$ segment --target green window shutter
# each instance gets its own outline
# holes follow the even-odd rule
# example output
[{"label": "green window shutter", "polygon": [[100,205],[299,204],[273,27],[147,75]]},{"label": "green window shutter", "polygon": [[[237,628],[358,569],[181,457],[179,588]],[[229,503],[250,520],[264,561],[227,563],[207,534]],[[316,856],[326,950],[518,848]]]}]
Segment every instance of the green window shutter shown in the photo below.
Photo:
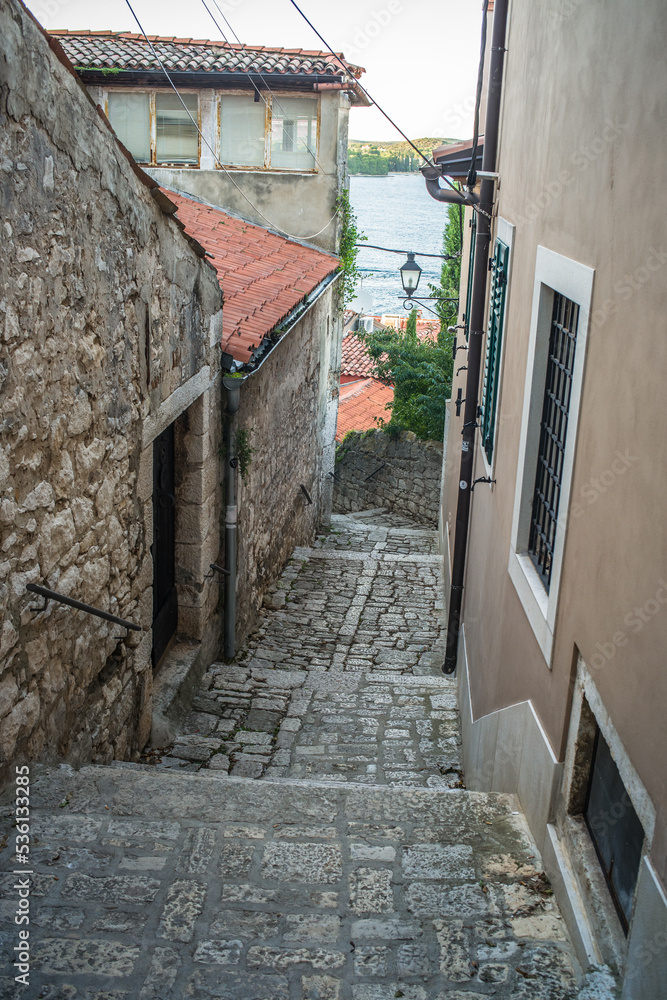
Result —
[{"label": "green window shutter", "polygon": [[496,239],[492,264],[492,278],[490,298],[490,312],[487,338],[482,399],[482,443],[487,459],[491,463],[493,456],[500,361],[502,348],[509,253],[509,248],[501,241]]},{"label": "green window shutter", "polygon": [[470,223],[471,230],[469,263],[467,283],[466,306],[464,317],[466,343],[469,338],[469,320],[471,304],[475,252],[476,238],[476,213],[473,213]]}]

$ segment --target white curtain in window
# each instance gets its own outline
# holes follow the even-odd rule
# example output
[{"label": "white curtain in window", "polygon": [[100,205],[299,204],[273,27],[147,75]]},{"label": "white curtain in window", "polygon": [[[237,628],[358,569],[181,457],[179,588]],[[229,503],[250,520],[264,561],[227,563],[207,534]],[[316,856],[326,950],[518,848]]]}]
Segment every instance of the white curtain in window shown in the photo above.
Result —
[{"label": "white curtain in window", "polygon": [[231,95],[221,96],[220,107],[220,125],[221,129],[220,158],[223,165],[244,166],[264,166],[265,129],[265,104],[263,100],[255,102],[253,96]]},{"label": "white curtain in window", "polygon": [[317,100],[305,98],[287,98],[280,96],[273,96],[272,104],[271,168],[311,170],[316,167],[317,130]]},{"label": "white curtain in window", "polygon": [[108,112],[109,120],[118,137],[138,162],[145,163],[150,162],[150,120],[149,97],[147,93],[119,92],[108,93]]},{"label": "white curtain in window", "polygon": [[199,147],[197,126],[191,121],[198,122],[198,98],[196,94],[181,94],[182,102],[176,94],[156,94],[156,162],[195,165],[199,163]]}]

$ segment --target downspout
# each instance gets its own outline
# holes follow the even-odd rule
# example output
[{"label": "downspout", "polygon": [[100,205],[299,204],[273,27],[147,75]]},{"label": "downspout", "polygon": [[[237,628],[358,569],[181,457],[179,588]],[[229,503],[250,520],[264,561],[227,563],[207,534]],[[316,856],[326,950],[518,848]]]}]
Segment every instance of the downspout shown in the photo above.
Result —
[{"label": "downspout", "polygon": [[[481,181],[470,313],[466,388],[459,483],[445,657],[443,672],[449,675],[456,670],[471,501],[471,485],[473,477],[475,436],[478,418],[478,401],[488,268],[488,261],[494,200],[494,180],[484,175]],[[495,1],[482,171],[485,175],[494,173],[496,168],[508,0]]]},{"label": "downspout", "polygon": [[466,191],[458,192],[449,187],[440,187],[439,180],[442,175],[440,170],[431,166],[426,166],[421,168],[421,172],[424,177],[427,190],[433,199],[437,201],[452,204],[459,204],[469,206],[478,203],[478,198],[474,193]]},{"label": "downspout", "polygon": [[230,661],[235,655],[236,609],[237,532],[236,477],[237,460],[234,448],[234,418],[240,406],[240,388],[245,379],[224,375],[222,381],[227,393],[226,408],[223,414],[224,426],[226,516],[225,521],[225,562],[226,578],[224,602],[224,657]]}]

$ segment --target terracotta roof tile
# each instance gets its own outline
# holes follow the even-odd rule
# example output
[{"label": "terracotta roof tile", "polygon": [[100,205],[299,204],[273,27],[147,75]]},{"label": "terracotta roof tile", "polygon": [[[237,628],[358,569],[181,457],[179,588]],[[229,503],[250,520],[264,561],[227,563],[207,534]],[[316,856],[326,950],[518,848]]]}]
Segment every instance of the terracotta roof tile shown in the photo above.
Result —
[{"label": "terracotta roof tile", "polygon": [[166,189],[165,194],[178,206],[177,216],[184,225],[186,233],[195,238],[211,255],[211,261],[217,272],[224,296],[222,348],[238,361],[245,363],[251,360],[252,353],[283,319],[328,276],[339,268],[339,260],[335,256],[280,236],[263,228]]},{"label": "terracotta roof tile", "polygon": [[[346,61],[341,53],[339,57],[343,65],[329,53],[323,51],[231,44],[223,41],[157,36],[148,36],[166,69],[173,72],[224,73],[274,73],[296,75],[324,75],[338,77],[346,74],[355,80],[364,72],[363,68]],[[74,31],[60,29],[51,32],[60,42],[67,55],[78,69],[87,69],[160,70],[160,66],[143,35],[129,32],[95,31],[82,30]]]},{"label": "terracotta roof tile", "polygon": [[378,427],[380,419],[389,421],[394,392],[393,388],[372,377],[340,385],[340,391],[336,440],[342,441],[346,433],[352,430],[362,431]]},{"label": "terracotta roof tile", "polygon": [[368,355],[364,343],[354,334],[348,334],[343,338],[342,347],[341,374],[363,377],[372,377],[375,363]]}]

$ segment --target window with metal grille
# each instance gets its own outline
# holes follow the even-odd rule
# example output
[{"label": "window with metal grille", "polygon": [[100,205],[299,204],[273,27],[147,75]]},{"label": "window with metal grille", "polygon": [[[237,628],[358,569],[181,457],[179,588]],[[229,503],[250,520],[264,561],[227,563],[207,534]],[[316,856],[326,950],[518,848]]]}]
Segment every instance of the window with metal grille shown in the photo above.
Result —
[{"label": "window with metal grille", "polygon": [[550,586],[558,515],[563,476],[563,470],[579,314],[579,306],[556,292],[554,296],[539,443],[537,465],[532,505],[528,550],[547,590]]},{"label": "window with metal grille", "polygon": [[489,464],[493,458],[500,363],[502,347],[509,252],[508,246],[496,238],[493,258],[491,264],[493,274],[490,295],[490,313],[487,337],[482,400],[482,418],[481,422],[482,444]]},{"label": "window with metal grille", "polygon": [[476,214],[473,213],[470,223],[471,232],[470,241],[470,248],[468,272],[467,283],[466,306],[464,317],[465,335],[467,342],[469,338],[469,319],[471,306],[474,264],[476,239]]}]

